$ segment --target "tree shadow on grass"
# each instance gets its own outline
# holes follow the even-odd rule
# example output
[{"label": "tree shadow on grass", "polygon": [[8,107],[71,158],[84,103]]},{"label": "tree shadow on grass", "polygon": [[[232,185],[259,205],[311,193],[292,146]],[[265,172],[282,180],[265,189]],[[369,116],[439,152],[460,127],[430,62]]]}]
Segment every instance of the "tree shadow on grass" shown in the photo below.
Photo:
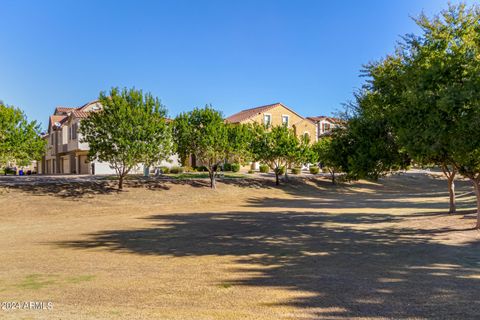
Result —
[{"label": "tree shadow on grass", "polygon": [[446,319],[477,319],[480,306],[478,291],[480,283],[480,241],[476,240],[459,245],[450,245],[432,241],[432,235],[460,232],[479,232],[445,227],[420,230],[399,225],[394,227],[383,224],[392,220],[390,214],[344,214],[336,215],[302,211],[286,210],[278,212],[262,211],[258,212],[190,213],[150,216],[152,227],[129,230],[110,230],[87,235],[88,239],[55,243],[59,246],[84,250],[97,249],[143,255],[174,256],[232,256],[244,267],[230,271],[242,273],[242,279],[233,281],[224,279],[234,285],[260,287],[278,287],[309,294],[280,303],[301,308],[320,318],[340,317],[345,318],[364,317]]},{"label": "tree shadow on grass", "polygon": [[90,197],[98,195],[103,195],[114,194],[119,192],[114,184],[104,181],[82,181],[68,182],[58,181],[56,182],[20,183],[1,185],[11,190],[19,190],[25,192],[31,193],[38,196],[51,196],[74,200],[79,200],[85,197]]},{"label": "tree shadow on grass", "polygon": [[[101,178],[89,176],[79,178],[66,176],[58,177],[34,176],[26,178],[8,177],[8,179],[3,179],[0,175],[0,187],[31,193],[38,196],[53,196],[66,199],[77,200],[87,197],[102,195],[117,194],[123,192],[128,192],[129,188],[136,189],[140,188],[152,191],[165,191],[170,189],[172,185],[184,185],[196,188],[201,188],[210,189],[210,183],[208,179],[198,179],[192,178],[180,179],[176,179],[165,177],[133,177],[127,178],[124,182],[124,190],[118,190],[118,180],[110,177]],[[218,180],[219,187],[220,189],[222,184],[231,185],[242,188],[268,189],[273,187],[274,183],[260,179],[238,178],[223,178]]]}]

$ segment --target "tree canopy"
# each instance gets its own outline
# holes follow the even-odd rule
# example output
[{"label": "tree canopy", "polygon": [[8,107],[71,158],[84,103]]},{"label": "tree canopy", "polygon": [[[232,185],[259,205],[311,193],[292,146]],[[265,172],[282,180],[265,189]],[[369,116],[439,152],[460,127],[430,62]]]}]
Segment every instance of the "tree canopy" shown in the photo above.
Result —
[{"label": "tree canopy", "polygon": [[108,162],[116,172],[119,178],[118,188],[123,189],[123,179],[133,168],[139,165],[149,166],[155,163],[168,158],[171,154],[172,148],[172,138],[171,129],[167,121],[167,110],[160,102],[158,98],[154,98],[150,93],[144,94],[141,90],[112,88],[108,95],[104,92],[100,92],[99,99],[102,106],[101,110],[97,112],[91,112],[87,118],[82,120],[80,128],[83,142],[89,143],[89,156],[91,160],[96,159],[103,162]]},{"label": "tree canopy", "polygon": [[224,162],[229,152],[234,151],[229,143],[229,131],[220,112],[207,105],[203,108],[196,108],[190,112],[182,113],[175,118],[174,125],[174,137],[176,149],[184,161],[192,154],[204,165],[207,167],[211,183],[211,188],[215,189],[217,172],[219,165]]},{"label": "tree canopy", "polygon": [[457,170],[472,181],[476,192],[479,212],[477,226],[480,227],[480,107],[480,40],[480,10],[478,5],[468,7],[464,4],[452,5],[435,17],[429,18],[422,14],[415,21],[422,31],[420,35],[407,35],[399,45],[395,53],[378,62],[367,65],[366,72],[369,80],[365,86],[364,103],[362,110],[374,110],[373,114],[385,121],[379,129],[390,135],[393,142],[397,143],[400,152],[405,152],[414,160],[423,164],[434,163],[442,167],[449,181],[450,201],[450,212],[455,210],[454,204],[453,179]]},{"label": "tree canopy", "polygon": [[14,163],[17,165],[27,165],[33,160],[39,160],[45,152],[46,141],[41,136],[41,132],[39,124],[35,121],[28,121],[25,115],[20,109],[0,103],[0,167],[4,167],[9,163]]},{"label": "tree canopy", "polygon": [[279,177],[287,167],[288,164],[295,162],[302,158],[301,150],[299,146],[300,144],[298,139],[293,131],[285,126],[276,126],[269,129],[259,125],[255,129],[255,138],[252,146],[255,159],[268,165],[274,172],[276,185],[279,185]]}]

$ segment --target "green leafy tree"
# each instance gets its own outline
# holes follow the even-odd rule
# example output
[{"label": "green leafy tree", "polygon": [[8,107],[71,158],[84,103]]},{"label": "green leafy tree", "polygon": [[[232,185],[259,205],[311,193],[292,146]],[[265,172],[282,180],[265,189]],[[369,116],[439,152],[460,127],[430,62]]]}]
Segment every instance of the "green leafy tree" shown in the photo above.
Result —
[{"label": "green leafy tree", "polygon": [[478,5],[467,8],[465,4],[453,5],[432,18],[422,15],[415,20],[422,31],[420,36],[410,35],[406,36],[394,55],[369,68],[373,79],[371,90],[384,104],[385,114],[390,117],[393,129],[401,144],[414,160],[424,163],[433,162],[442,167],[449,181],[450,211],[455,211],[453,180],[457,171],[471,180],[474,186],[478,206],[477,228],[480,228],[480,143],[479,130],[480,72],[480,9]]},{"label": "green leafy tree", "polygon": [[348,168],[348,162],[347,153],[342,151],[345,149],[341,147],[343,140],[343,136],[341,136],[340,132],[344,133],[344,130],[335,130],[335,133],[330,136],[323,137],[316,143],[312,147],[315,157],[314,156],[315,161],[320,163],[322,167],[327,169],[331,176],[332,183],[335,184],[336,182],[335,178],[335,174],[344,171]]},{"label": "green leafy tree", "polygon": [[196,108],[192,111],[180,114],[174,121],[174,134],[175,145],[178,153],[185,159],[191,154],[195,155],[197,160],[207,167],[212,189],[216,189],[216,177],[219,166],[226,158],[231,150],[229,144],[229,131],[227,125],[225,124],[221,113],[215,110],[210,105],[202,109]]},{"label": "green leafy tree", "polygon": [[[389,172],[405,168],[409,165],[410,161],[407,154],[402,149],[397,138],[394,134],[388,116],[384,113],[383,106],[377,99],[377,96],[370,92],[364,92],[356,93],[356,101],[349,105],[351,113],[343,131],[336,136],[333,136],[333,143],[339,144],[340,149],[348,149],[348,165],[343,164],[343,168],[346,170],[347,178],[354,179],[358,179],[362,178],[376,180],[383,175]],[[339,156],[345,158],[343,154],[339,154]]]},{"label": "green leafy tree", "polygon": [[118,188],[123,190],[123,181],[126,175],[135,167],[141,164],[148,166],[165,159],[171,155],[172,147],[172,133],[166,118],[167,110],[160,102],[158,98],[154,98],[150,93],[143,94],[142,90],[112,88],[108,95],[104,92],[100,93],[99,100],[102,106],[102,111],[94,112],[81,122],[80,130],[82,135],[82,141],[89,144],[89,158],[93,160],[97,159],[103,162],[108,162],[116,172],[119,179]]},{"label": "green leafy tree", "polygon": [[289,144],[286,149],[288,150],[285,156],[286,160],[285,180],[288,181],[288,172],[287,168],[291,168],[297,166],[301,166],[305,164],[310,163],[314,160],[315,157],[312,149],[310,144],[310,140],[308,136],[302,136],[300,139],[294,135],[289,141]]},{"label": "green leafy tree", "polygon": [[40,126],[34,121],[29,122],[23,112],[19,109],[12,106],[8,106],[2,103],[0,105],[0,168],[4,168],[9,163],[14,163],[18,165],[28,165],[31,161],[40,159],[45,152],[46,142],[41,136]]},{"label": "green leafy tree", "polygon": [[245,163],[252,160],[253,156],[251,144],[252,144],[253,134],[254,130],[253,125],[249,124],[227,124],[228,144],[226,160],[231,161],[238,163]]},{"label": "green leafy tree", "polygon": [[[433,79],[424,79],[418,82],[425,74],[432,75],[426,68],[425,62],[413,58],[408,51],[403,52],[399,49],[396,55],[389,56],[380,62],[370,64],[367,68],[367,74],[371,79],[367,87],[371,95],[376,101],[376,105],[382,107],[378,110],[386,116],[392,131],[401,147],[416,163],[424,165],[438,165],[447,178],[451,213],[456,212],[455,197],[455,186],[454,181],[457,171],[447,146],[450,142],[453,133],[451,124],[454,120],[455,115],[437,108],[436,97],[432,94],[437,88],[438,82]],[[410,36],[405,38],[406,42],[401,49],[405,50],[411,46],[417,46],[416,37]],[[445,77],[444,81],[449,81]]]},{"label": "green leafy tree", "polygon": [[188,113],[180,113],[175,119],[173,123],[173,134],[174,148],[183,166],[187,166],[190,158],[195,148],[191,139],[190,136],[192,132],[190,114]]},{"label": "green leafy tree", "polygon": [[255,159],[268,165],[275,172],[275,181],[276,185],[279,185],[279,177],[283,172],[290,161],[292,161],[292,155],[294,155],[296,151],[295,150],[298,146],[298,140],[293,131],[284,126],[277,126],[270,129],[262,128],[261,126],[257,126],[255,130],[255,138],[252,146],[254,151]]}]

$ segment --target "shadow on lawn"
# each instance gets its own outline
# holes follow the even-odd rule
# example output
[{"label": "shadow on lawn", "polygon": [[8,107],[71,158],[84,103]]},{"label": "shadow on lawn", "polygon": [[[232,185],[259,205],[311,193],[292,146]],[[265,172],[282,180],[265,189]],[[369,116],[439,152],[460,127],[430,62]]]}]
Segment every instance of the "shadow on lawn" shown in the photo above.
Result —
[{"label": "shadow on lawn", "polygon": [[[0,176],[0,187],[27,192],[37,195],[44,196],[54,196],[72,200],[99,195],[117,194],[121,192],[128,192],[128,188],[141,188],[152,191],[165,190],[169,190],[172,185],[187,185],[196,188],[201,188],[210,189],[210,183],[208,179],[198,179],[192,178],[178,179],[174,179],[166,177],[152,177],[148,178],[136,177],[133,179],[126,179],[124,182],[124,191],[119,191],[117,187],[118,181],[110,179],[97,179],[87,176],[84,178],[71,178],[67,177],[50,179],[52,178],[37,176],[31,178],[14,180],[13,179],[3,180]],[[274,187],[274,182],[262,179],[222,178],[217,180],[221,189],[221,184],[232,185],[243,188],[254,188],[261,189]]]},{"label": "shadow on lawn", "polygon": [[308,296],[284,302],[297,307],[306,308],[318,317],[325,318],[338,316],[347,318],[362,317],[460,319],[477,318],[480,305],[478,290],[480,283],[480,240],[461,245],[450,245],[431,242],[432,235],[465,231],[469,229],[438,228],[425,230],[378,225],[392,220],[390,214],[346,214],[336,215],[311,212],[286,210],[279,212],[192,213],[151,216],[152,228],[106,231],[88,235],[90,239],[57,243],[61,247],[81,249],[100,248],[111,251],[147,255],[189,256],[222,255],[237,256],[236,261],[245,266],[232,272],[242,273],[242,279],[232,282],[226,279],[230,284],[266,287],[280,287],[309,293]]},{"label": "shadow on lawn", "polygon": [[104,195],[118,193],[117,188],[111,183],[103,181],[78,181],[72,182],[57,181],[53,182],[45,182],[25,183],[6,184],[1,185],[9,189],[19,190],[41,196],[52,196],[74,200],[78,200],[85,197],[89,197],[97,195]]}]

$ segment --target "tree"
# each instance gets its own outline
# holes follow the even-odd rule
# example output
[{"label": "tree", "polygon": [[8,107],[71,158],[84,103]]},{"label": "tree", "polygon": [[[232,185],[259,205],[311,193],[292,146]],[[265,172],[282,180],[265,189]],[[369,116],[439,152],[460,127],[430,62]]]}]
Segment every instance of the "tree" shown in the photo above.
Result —
[{"label": "tree", "polygon": [[383,175],[393,170],[398,170],[407,167],[410,162],[408,157],[402,149],[392,129],[389,117],[384,111],[384,105],[379,100],[377,95],[369,91],[362,91],[355,94],[356,101],[348,105],[349,111],[348,118],[343,129],[332,135],[332,142],[336,147],[331,147],[339,153],[336,156],[341,164],[349,179],[358,179],[362,178],[376,180]]},{"label": "tree", "polygon": [[[425,165],[435,164],[439,166],[447,179],[450,203],[449,213],[454,213],[456,209],[455,200],[454,181],[457,171],[447,147],[452,135],[451,128],[448,124],[453,121],[453,114],[436,109],[436,103],[431,93],[436,90],[438,82],[427,79],[418,86],[417,80],[424,74],[431,74],[424,67],[424,63],[419,63],[418,59],[412,61],[412,57],[408,52],[402,52],[399,48],[396,55],[389,56],[380,62],[369,64],[366,73],[371,79],[366,87],[371,95],[377,100],[377,105],[381,106],[381,112],[386,116],[392,131],[404,151],[417,163]],[[407,43],[417,46],[413,36],[405,37]],[[408,45],[404,44],[402,50],[406,49]]]},{"label": "tree", "polygon": [[228,154],[230,149],[229,142],[228,128],[224,121],[221,113],[215,110],[210,106],[206,106],[202,109],[196,108],[192,111],[178,115],[174,122],[174,139],[177,152],[184,157],[193,153],[199,161],[207,167],[209,174],[211,189],[216,189],[216,178],[219,165],[224,161]]},{"label": "tree", "polygon": [[288,181],[288,168],[291,168],[293,166],[301,166],[305,164],[313,162],[315,158],[313,151],[310,144],[310,140],[308,136],[303,136],[299,139],[294,134],[295,138],[289,139],[289,145],[286,146],[287,153],[285,155],[286,162],[285,171],[285,181]]},{"label": "tree", "polygon": [[104,91],[99,94],[99,101],[103,107],[100,111],[90,113],[89,117],[81,121],[80,131],[82,135],[82,141],[89,144],[89,160],[98,160],[104,162],[108,162],[115,171],[119,179],[118,188],[122,190],[124,177],[135,167],[142,164],[148,167],[154,163],[168,158],[171,154],[172,146],[172,138],[171,129],[167,122],[167,110],[160,102],[158,98],[154,98],[150,93],[143,94],[142,90],[112,88],[108,96]]},{"label": "tree", "polygon": [[231,160],[238,163],[245,163],[252,160],[253,156],[251,144],[252,144],[253,135],[254,129],[252,124],[246,124],[227,124],[228,143],[226,159],[229,161]]},{"label": "tree", "polygon": [[456,171],[469,178],[473,183],[477,199],[477,228],[480,228],[480,150],[479,121],[480,81],[478,75],[480,71],[480,43],[478,35],[480,34],[480,8],[477,4],[467,9],[466,4],[452,5],[431,19],[422,14],[415,21],[422,31],[421,36],[409,35],[405,36],[395,55],[372,67],[370,73],[373,77],[371,91],[384,101],[386,114],[392,119],[393,129],[401,144],[412,157],[422,162],[434,162],[442,167],[449,179],[450,191],[450,212],[455,210],[453,183]]},{"label": "tree", "polygon": [[[340,131],[336,130],[335,137],[331,136],[322,137],[318,142],[314,144],[312,148],[314,152],[315,156],[315,162],[320,162],[321,166],[327,169],[331,176],[332,183],[335,184],[335,173],[338,172],[346,171],[348,160],[345,156],[345,154],[340,147],[342,136],[341,138]],[[338,129],[340,130],[345,131],[342,129]]]},{"label": "tree", "polygon": [[255,129],[255,138],[252,146],[253,148],[256,161],[260,161],[268,165],[274,172],[276,185],[279,185],[279,177],[288,164],[292,159],[292,154],[295,154],[299,142],[293,131],[284,126],[278,126],[274,127],[269,130],[258,125]]},{"label": "tree", "polygon": [[46,141],[41,136],[40,126],[34,121],[29,122],[24,114],[20,109],[0,103],[0,168],[6,166],[9,162],[13,162],[19,165],[27,165],[33,160],[38,160],[45,153]]}]

